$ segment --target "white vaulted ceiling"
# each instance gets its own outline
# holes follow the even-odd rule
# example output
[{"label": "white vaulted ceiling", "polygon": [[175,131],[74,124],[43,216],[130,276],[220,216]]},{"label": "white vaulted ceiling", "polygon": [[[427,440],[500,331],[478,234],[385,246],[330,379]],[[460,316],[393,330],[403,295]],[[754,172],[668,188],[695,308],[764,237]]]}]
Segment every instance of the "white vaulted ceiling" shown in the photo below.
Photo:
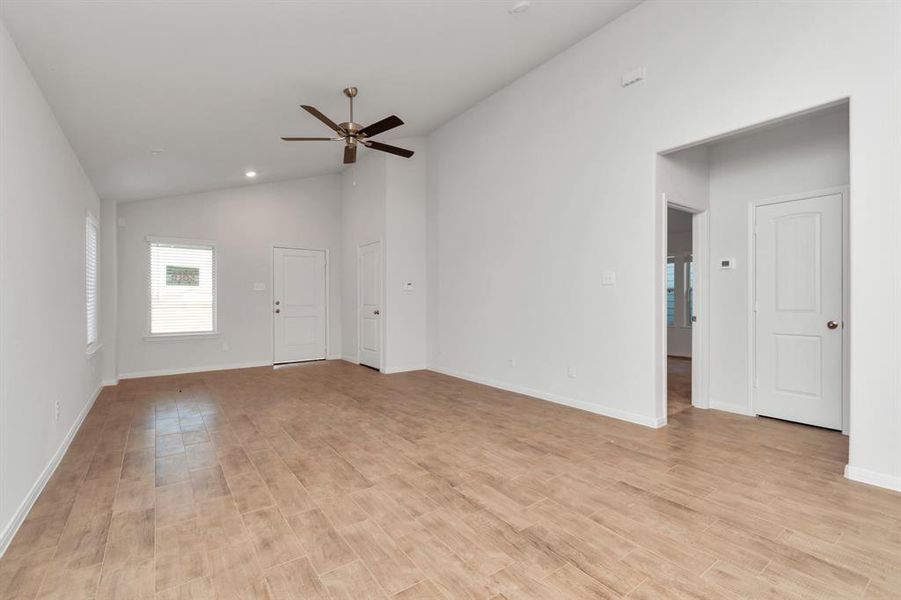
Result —
[{"label": "white vaulted ceiling", "polygon": [[280,135],[328,135],[329,131],[299,108],[300,103],[312,104],[337,121],[346,120],[346,99],[339,93],[347,84],[360,87],[354,119],[365,124],[395,113],[407,123],[380,140],[426,133],[635,6],[639,1],[535,0],[527,13],[507,14],[514,1],[466,1],[462,0],[273,2],[253,1],[87,1],[4,0],[0,13],[101,197],[124,201],[181,194],[244,184],[246,169],[259,171],[258,182],[333,172],[342,167],[340,143],[284,143]]}]

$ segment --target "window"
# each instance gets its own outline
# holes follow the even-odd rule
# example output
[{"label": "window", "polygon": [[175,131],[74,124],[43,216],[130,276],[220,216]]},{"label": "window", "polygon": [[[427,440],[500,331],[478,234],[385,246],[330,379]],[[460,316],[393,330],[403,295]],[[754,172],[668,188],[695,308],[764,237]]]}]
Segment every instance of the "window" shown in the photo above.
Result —
[{"label": "window", "polygon": [[206,242],[176,241],[148,238],[149,248],[149,301],[148,332],[150,336],[160,336],[190,334],[210,334],[216,332],[216,299],[215,246]]},{"label": "window", "polygon": [[98,272],[98,222],[89,214],[86,219],[85,254],[86,292],[86,344],[89,350],[97,346],[98,342],[98,294],[97,290]]},{"label": "window", "polygon": [[676,299],[675,264],[675,259],[672,255],[667,258],[666,273],[666,308],[667,326],[671,327],[675,327],[675,315],[676,311],[675,304]]}]

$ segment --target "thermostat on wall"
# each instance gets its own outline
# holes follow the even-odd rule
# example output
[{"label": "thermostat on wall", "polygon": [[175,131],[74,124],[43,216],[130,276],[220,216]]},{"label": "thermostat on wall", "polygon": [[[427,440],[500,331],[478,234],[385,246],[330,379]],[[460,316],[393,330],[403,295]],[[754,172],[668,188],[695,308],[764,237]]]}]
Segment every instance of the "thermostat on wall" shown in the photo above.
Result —
[{"label": "thermostat on wall", "polygon": [[721,258],[719,261],[719,265],[720,269],[734,269],[735,262],[735,258]]}]

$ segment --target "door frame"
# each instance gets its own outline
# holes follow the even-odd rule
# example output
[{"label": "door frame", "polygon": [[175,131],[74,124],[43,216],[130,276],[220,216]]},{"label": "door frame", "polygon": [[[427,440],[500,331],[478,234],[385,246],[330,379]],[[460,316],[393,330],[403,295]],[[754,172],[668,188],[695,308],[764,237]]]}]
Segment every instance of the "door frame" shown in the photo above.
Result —
[{"label": "door frame", "polygon": [[[269,277],[270,281],[269,298],[269,310],[274,311],[275,265],[275,250],[279,249],[309,251],[324,252],[325,264],[325,360],[329,360],[331,343],[330,304],[330,253],[328,248],[319,248],[307,247],[290,244],[275,243],[270,245],[270,270]],[[281,364],[292,364],[290,363],[275,363],[275,323],[274,312],[272,312],[270,330],[272,361],[273,369]]]},{"label": "door frame", "polygon": [[387,315],[386,310],[386,299],[387,295],[386,282],[385,248],[384,241],[381,238],[357,245],[355,272],[356,276],[355,322],[356,336],[355,350],[356,364],[360,365],[361,330],[360,326],[361,316],[361,278],[360,261],[362,254],[362,249],[378,243],[378,249],[380,262],[379,276],[381,284],[380,289],[379,349],[379,366],[378,371],[384,373],[385,366],[386,330]]},{"label": "door frame", "polygon": [[703,210],[669,200],[666,193],[661,193],[659,200],[662,216],[661,238],[659,242],[658,271],[658,327],[662,334],[662,343],[657,356],[659,373],[657,394],[659,407],[656,420],[657,428],[666,425],[668,421],[668,330],[666,312],[666,270],[669,238],[667,209],[671,207],[692,214],[692,253],[695,272],[693,310],[697,319],[692,323],[691,360],[691,406],[703,409],[709,408],[709,335],[710,329],[708,309],[709,301],[709,209]]},{"label": "door frame", "polygon": [[845,435],[849,435],[850,423],[850,383],[849,378],[851,325],[850,321],[849,250],[849,222],[850,186],[841,186],[756,200],[748,202],[748,313],[747,318],[748,338],[748,409],[750,415],[756,416],[756,376],[757,372],[756,335],[757,312],[754,308],[756,292],[756,244],[755,239],[757,207],[840,194],[842,207],[842,261],[841,270],[842,292],[842,359],[842,389],[841,393],[842,409],[842,421],[841,432]]}]

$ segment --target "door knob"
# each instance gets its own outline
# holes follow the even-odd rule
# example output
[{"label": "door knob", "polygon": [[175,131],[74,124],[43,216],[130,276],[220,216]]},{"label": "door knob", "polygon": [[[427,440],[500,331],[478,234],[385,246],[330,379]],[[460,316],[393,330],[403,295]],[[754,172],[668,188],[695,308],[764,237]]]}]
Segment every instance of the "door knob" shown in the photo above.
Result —
[{"label": "door knob", "polygon": [[280,305],[280,301],[276,300],[275,303],[276,306]]},{"label": "door knob", "polygon": [[827,327],[831,330],[837,329],[839,325],[837,321],[831,320],[827,322]]},{"label": "door knob", "polygon": [[277,314],[280,313],[280,309],[276,308],[274,312]]},{"label": "door knob", "polygon": [[376,315],[380,315],[380,311],[377,309],[373,311],[373,314]]}]

